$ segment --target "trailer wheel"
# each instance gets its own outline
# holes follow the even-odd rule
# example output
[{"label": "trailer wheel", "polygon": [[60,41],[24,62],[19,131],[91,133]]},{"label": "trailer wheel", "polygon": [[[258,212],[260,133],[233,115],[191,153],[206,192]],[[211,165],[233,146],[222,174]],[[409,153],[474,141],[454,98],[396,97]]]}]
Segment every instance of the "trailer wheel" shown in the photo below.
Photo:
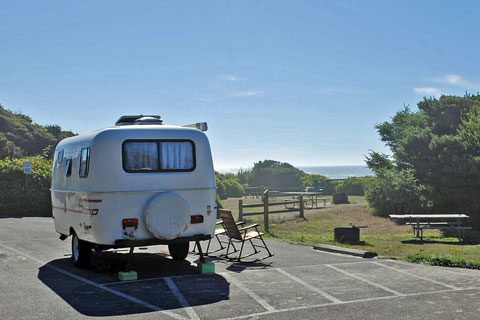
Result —
[{"label": "trailer wheel", "polygon": [[75,232],[72,235],[72,260],[75,266],[80,267],[89,267],[92,253],[92,245],[85,241],[79,239]]},{"label": "trailer wheel", "polygon": [[189,246],[189,242],[184,242],[180,243],[176,243],[170,244],[168,246],[171,257],[175,260],[185,260],[188,254]]}]

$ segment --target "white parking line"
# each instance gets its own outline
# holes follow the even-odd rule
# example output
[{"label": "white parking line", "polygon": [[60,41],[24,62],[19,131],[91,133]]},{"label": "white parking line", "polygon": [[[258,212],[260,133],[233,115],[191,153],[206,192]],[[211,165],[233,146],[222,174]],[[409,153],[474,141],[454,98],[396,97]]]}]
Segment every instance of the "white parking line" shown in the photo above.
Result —
[{"label": "white parking line", "polygon": [[412,274],[406,271],[397,269],[393,267],[376,262],[372,262],[375,264],[391,270],[393,270],[400,273],[408,275],[408,276],[420,279],[436,284],[455,290],[458,290],[459,288],[452,285],[446,284],[439,281],[428,278],[425,277]]},{"label": "white parking line", "polygon": [[275,270],[281,273],[291,279],[302,285],[307,288],[317,293],[326,298],[334,303],[339,303],[343,302],[339,299],[315,287],[304,281],[293,275],[282,269],[279,268],[275,269]]},{"label": "white parking line", "polygon": [[42,238],[26,239],[8,240],[1,240],[0,243],[16,243],[29,242],[29,243],[33,241],[37,241],[52,240],[57,240],[60,238],[56,237],[54,238]]},{"label": "white parking line", "polygon": [[239,319],[260,317],[266,315],[293,311],[304,310],[323,307],[353,304],[373,301],[384,300],[397,299],[407,297],[426,295],[438,294],[443,293],[451,293],[461,291],[480,290],[480,287],[473,288],[453,290],[445,290],[425,292],[414,293],[401,295],[402,296],[397,295],[380,297],[376,297],[356,300],[348,301],[343,301],[340,303],[328,303],[296,307],[274,310],[275,311],[257,313],[228,318],[224,318],[221,320],[234,320]]},{"label": "white parking line", "polygon": [[34,257],[24,253],[15,249],[0,243],[0,247],[1,246],[9,250],[36,262],[49,268],[79,281],[110,293],[145,307],[154,311],[159,311],[173,318],[177,319],[184,320],[185,318],[179,315],[144,301],[110,288],[97,283],[62,269],[52,265],[50,265],[43,261]]},{"label": "white parking line", "polygon": [[[376,262],[374,261],[356,261],[354,262],[347,262],[337,263],[329,264],[327,265],[336,266],[348,265],[355,264],[366,264]],[[362,258],[360,259],[364,259],[366,258]]]},{"label": "white parking line", "polygon": [[344,274],[348,276],[356,279],[386,291],[398,296],[403,296],[405,295],[397,291],[384,286],[373,282],[356,275],[336,267],[331,265],[325,265],[325,266],[335,270]]},{"label": "white parking line", "polygon": [[185,310],[192,320],[198,320],[200,319],[198,315],[193,309],[190,305],[189,303],[180,291],[171,278],[167,277],[164,280],[181,305]]},{"label": "white parking line", "polygon": [[223,274],[223,275],[226,279],[228,281],[232,283],[243,291],[247,294],[263,307],[268,311],[271,312],[275,310],[275,308],[269,304],[254,292],[245,286],[239,281],[235,279],[229,274]]}]

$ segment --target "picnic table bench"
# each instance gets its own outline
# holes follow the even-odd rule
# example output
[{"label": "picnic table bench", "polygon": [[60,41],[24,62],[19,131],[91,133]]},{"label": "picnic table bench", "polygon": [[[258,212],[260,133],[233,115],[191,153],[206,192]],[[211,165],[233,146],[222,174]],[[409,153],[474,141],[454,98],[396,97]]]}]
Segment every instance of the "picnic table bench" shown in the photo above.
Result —
[{"label": "picnic table bench", "polygon": [[[323,207],[326,207],[326,202],[329,198],[320,197],[324,194],[320,192],[283,192],[282,194],[288,195],[293,197],[297,197],[301,195],[304,197],[305,207],[306,209],[320,208],[318,204],[320,202],[318,201],[323,201]],[[287,208],[287,204],[293,203],[293,207],[296,207],[295,206],[294,202],[296,201],[291,202],[288,200],[284,200],[285,204],[286,209]],[[308,204],[310,201],[310,207]]]},{"label": "picnic table bench", "polygon": [[400,215],[396,214],[388,215],[392,219],[405,220],[409,220],[404,224],[411,225],[413,233],[423,241],[423,233],[425,229],[454,230],[458,230],[457,237],[458,238],[463,240],[465,237],[465,231],[473,229],[469,226],[463,226],[462,219],[468,219],[470,216],[463,214],[404,214]]}]

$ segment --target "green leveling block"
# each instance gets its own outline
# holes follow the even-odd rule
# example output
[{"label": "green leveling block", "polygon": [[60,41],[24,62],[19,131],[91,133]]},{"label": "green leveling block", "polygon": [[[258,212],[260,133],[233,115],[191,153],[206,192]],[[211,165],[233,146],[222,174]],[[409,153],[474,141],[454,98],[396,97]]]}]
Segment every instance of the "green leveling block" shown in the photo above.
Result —
[{"label": "green leveling block", "polygon": [[135,271],[123,271],[125,272],[120,271],[119,273],[118,271],[118,276],[121,281],[132,280],[137,280],[137,272]]},{"label": "green leveling block", "polygon": [[203,274],[210,273],[215,273],[215,264],[213,263],[199,263],[201,262],[197,263],[197,268],[199,272]]}]

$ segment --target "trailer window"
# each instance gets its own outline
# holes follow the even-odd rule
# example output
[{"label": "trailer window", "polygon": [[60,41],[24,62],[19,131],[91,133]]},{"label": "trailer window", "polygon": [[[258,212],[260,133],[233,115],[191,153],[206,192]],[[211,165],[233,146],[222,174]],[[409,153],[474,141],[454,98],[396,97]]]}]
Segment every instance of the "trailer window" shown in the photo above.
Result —
[{"label": "trailer window", "polygon": [[124,166],[127,171],[158,171],[158,142],[128,142],[124,144]]},{"label": "trailer window", "polygon": [[72,168],[71,170],[72,164],[72,160],[73,159],[70,158],[66,159],[66,161],[65,176],[67,177],[71,176],[71,174]]},{"label": "trailer window", "polygon": [[160,142],[160,164],[162,170],[189,170],[193,169],[193,144],[190,142]]},{"label": "trailer window", "polygon": [[134,141],[130,140],[123,143],[123,166],[125,171],[130,172],[153,172],[176,171],[193,171],[195,167],[195,153],[193,141],[181,140],[169,141],[160,140]]},{"label": "trailer window", "polygon": [[89,164],[89,157],[90,151],[89,153],[90,148],[82,148],[81,153],[80,161],[79,176],[83,178],[87,177],[88,176]]},{"label": "trailer window", "polygon": [[62,150],[60,151],[58,151],[57,154],[57,163],[61,163],[63,161],[63,157],[64,151]]}]

